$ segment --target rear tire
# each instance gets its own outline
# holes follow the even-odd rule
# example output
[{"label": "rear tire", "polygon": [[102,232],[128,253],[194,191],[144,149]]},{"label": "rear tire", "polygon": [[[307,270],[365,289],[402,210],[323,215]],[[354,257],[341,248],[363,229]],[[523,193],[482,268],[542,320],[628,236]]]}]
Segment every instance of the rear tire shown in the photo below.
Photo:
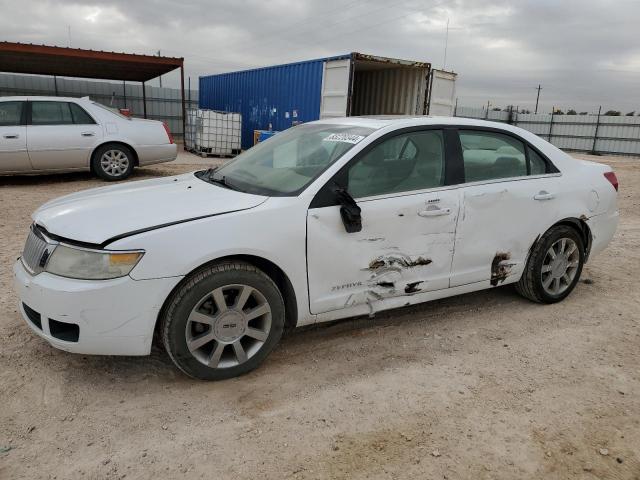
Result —
[{"label": "rear tire", "polygon": [[120,144],[106,144],[99,147],[92,156],[91,167],[95,174],[104,180],[109,181],[114,181],[126,179],[132,172],[134,167],[135,157],[133,151],[129,148]]},{"label": "rear tire", "polygon": [[278,343],[282,335],[285,319],[285,308],[282,296],[275,283],[263,272],[250,264],[242,262],[229,262],[206,267],[193,273],[171,297],[163,311],[160,330],[164,347],[177,367],[189,376],[204,380],[220,380],[238,376],[249,372],[259,366]]},{"label": "rear tire", "polygon": [[515,289],[524,297],[539,303],[556,303],[567,297],[575,287],[579,280],[585,259],[585,247],[581,236],[574,228],[564,225],[559,225],[552,228],[545,233],[534,246],[529,257],[525,270]]}]

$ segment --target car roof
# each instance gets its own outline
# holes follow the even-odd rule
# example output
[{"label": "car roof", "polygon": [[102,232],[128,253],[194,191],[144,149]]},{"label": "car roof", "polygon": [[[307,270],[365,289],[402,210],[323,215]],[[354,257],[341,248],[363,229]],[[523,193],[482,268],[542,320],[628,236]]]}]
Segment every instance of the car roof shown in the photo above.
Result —
[{"label": "car roof", "polygon": [[72,101],[76,102],[81,101],[91,101],[88,96],[82,97],[71,97],[49,96],[43,96],[32,95],[28,96],[6,96],[0,97],[0,101],[59,101]]},{"label": "car roof", "polygon": [[445,125],[493,128],[516,133],[522,135],[525,131],[520,128],[504,123],[470,118],[439,116],[391,115],[383,115],[379,116],[360,116],[329,118],[313,122],[319,123],[349,125],[372,128],[377,130],[388,127],[402,128],[416,126],[430,126],[428,125],[440,126]]}]

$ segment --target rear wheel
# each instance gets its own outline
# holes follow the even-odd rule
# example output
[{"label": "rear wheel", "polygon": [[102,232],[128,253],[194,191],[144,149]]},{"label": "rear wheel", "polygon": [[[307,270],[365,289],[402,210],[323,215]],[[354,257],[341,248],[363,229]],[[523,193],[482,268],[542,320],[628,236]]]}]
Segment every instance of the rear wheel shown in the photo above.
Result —
[{"label": "rear wheel", "polygon": [[258,366],[274,348],[281,337],[284,325],[285,309],[282,297],[276,285],[266,274],[249,264],[240,262],[215,265],[196,272],[170,299],[161,320],[162,339],[169,356],[180,369],[192,377],[207,380],[218,380],[237,376],[249,372]]},{"label": "rear wheel", "polygon": [[125,179],[130,175],[134,167],[134,155],[130,148],[120,144],[107,144],[98,148],[94,153],[92,160],[92,170],[101,178],[108,181],[113,181]]},{"label": "rear wheel", "polygon": [[579,280],[585,257],[583,240],[578,232],[572,227],[561,225],[552,228],[543,235],[534,247],[531,253],[524,272],[520,280],[516,285],[517,291],[525,297],[537,302],[546,303],[553,303],[561,301],[569,295]]}]

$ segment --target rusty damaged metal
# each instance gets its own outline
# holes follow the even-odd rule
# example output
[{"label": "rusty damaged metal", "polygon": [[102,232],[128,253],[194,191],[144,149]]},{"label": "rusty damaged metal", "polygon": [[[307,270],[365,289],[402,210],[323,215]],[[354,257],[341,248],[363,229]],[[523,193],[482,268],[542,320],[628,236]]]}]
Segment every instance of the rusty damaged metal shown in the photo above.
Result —
[{"label": "rusty damaged metal", "polygon": [[490,284],[493,286],[497,286],[499,283],[504,282],[511,271],[511,267],[515,264],[507,262],[511,259],[511,254],[508,252],[497,252],[493,259],[491,266],[491,277]]}]

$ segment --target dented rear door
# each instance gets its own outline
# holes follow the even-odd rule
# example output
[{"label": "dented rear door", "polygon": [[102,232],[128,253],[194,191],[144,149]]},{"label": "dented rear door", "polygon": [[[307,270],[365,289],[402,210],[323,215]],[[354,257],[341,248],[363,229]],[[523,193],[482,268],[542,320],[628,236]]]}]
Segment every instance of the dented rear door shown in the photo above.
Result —
[{"label": "dented rear door", "polygon": [[379,309],[379,303],[390,297],[415,295],[423,292],[448,288],[455,231],[458,214],[458,193],[455,189],[372,200],[359,201],[362,218],[362,230],[357,233],[347,233],[342,222],[338,206],[310,209],[308,213],[308,262],[310,305],[312,313],[317,314],[361,304],[370,304],[373,311]]}]

